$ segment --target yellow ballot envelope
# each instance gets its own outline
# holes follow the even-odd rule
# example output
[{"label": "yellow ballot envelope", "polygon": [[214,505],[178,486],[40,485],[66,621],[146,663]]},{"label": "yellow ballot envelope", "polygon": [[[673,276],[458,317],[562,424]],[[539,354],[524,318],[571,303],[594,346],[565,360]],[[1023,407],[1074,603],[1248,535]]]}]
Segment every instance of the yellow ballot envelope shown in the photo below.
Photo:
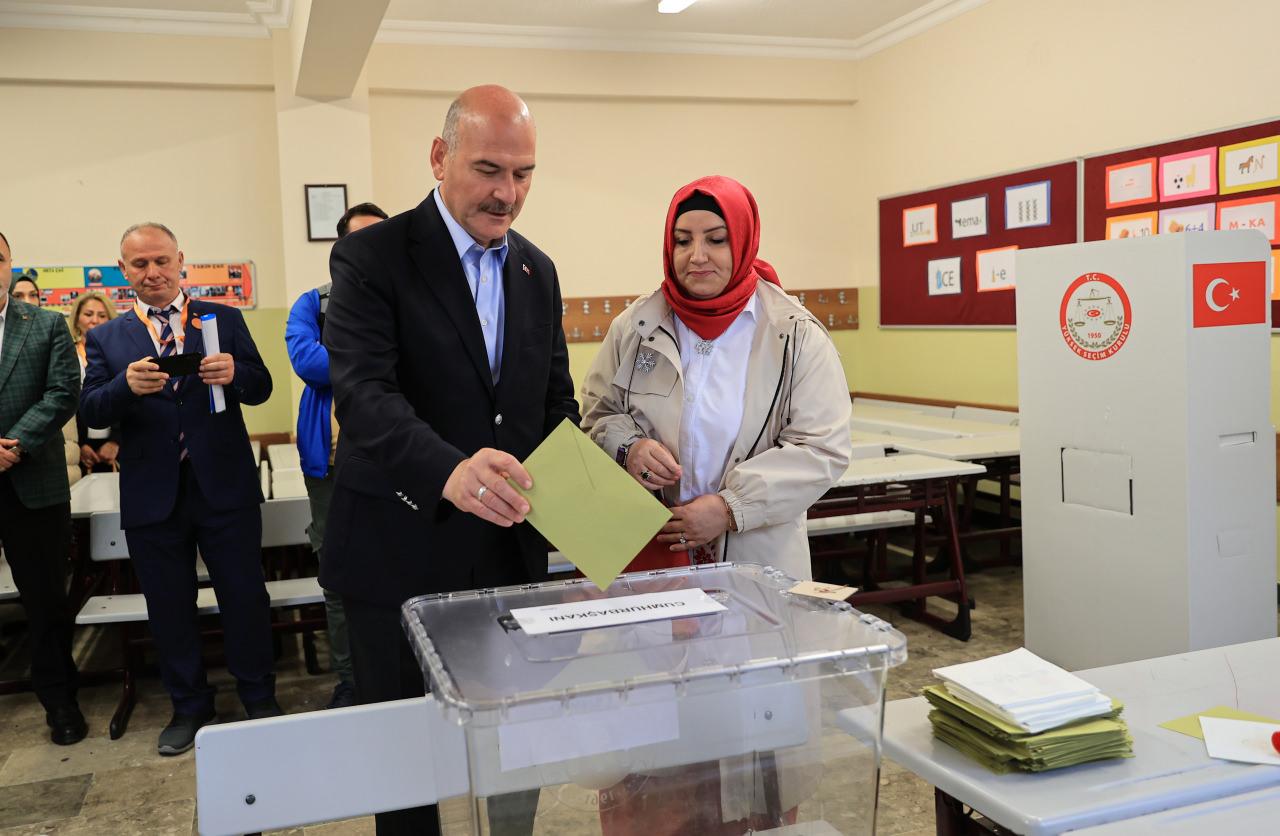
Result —
[{"label": "yellow ballot envelope", "polygon": [[527,492],[514,482],[510,483],[529,501],[531,510],[525,518],[558,550],[603,591],[671,517],[670,511],[566,418],[523,463],[534,483]]}]

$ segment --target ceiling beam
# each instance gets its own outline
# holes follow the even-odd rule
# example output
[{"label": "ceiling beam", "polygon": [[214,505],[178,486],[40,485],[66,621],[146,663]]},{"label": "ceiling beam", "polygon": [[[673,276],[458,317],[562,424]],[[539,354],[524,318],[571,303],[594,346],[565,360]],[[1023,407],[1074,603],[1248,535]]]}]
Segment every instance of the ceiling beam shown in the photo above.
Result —
[{"label": "ceiling beam", "polygon": [[295,45],[295,92],[297,96],[320,100],[341,99],[351,97],[390,0],[361,0],[355,3],[348,0],[302,0],[296,4],[291,25],[292,40]]}]

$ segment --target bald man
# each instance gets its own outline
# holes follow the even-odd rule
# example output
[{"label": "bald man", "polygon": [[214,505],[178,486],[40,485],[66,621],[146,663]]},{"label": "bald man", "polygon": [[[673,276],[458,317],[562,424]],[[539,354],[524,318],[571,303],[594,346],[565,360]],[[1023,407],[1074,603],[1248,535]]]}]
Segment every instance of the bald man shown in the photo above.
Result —
[{"label": "bald man", "polygon": [[[561,297],[555,265],[543,252],[510,228],[525,202],[535,167],[535,125],[523,100],[504,87],[486,86],[466,90],[450,105],[441,135],[433,141],[429,159],[439,186],[414,209],[339,240],[331,254],[332,293],[323,330],[340,428],[321,582],[344,596],[358,701],[365,703],[423,695],[423,678],[400,625],[399,605],[414,595],[526,583],[546,577],[547,543],[523,520],[529,505],[506,483],[505,475],[531,485],[521,463],[564,418],[579,423],[561,320]],[[529,833],[537,792],[489,800],[491,833]],[[436,832],[433,807],[379,816],[378,834]]]}]

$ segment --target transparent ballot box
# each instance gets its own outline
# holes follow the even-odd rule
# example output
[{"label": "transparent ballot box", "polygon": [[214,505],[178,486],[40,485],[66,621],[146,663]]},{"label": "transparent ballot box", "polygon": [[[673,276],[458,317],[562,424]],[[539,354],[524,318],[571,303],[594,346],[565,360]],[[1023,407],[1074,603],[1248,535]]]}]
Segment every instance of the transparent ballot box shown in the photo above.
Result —
[{"label": "transparent ballot box", "polygon": [[[634,834],[873,834],[887,670],[906,659],[906,637],[881,620],[840,603],[789,593],[796,581],[771,568],[745,564],[714,564],[622,576],[603,593],[587,580],[577,580],[414,598],[403,605],[404,624],[427,681],[432,709],[462,727],[465,746],[427,746],[439,790],[445,833]],[[573,604],[590,619],[628,611],[652,620],[541,633],[513,609]],[[637,604],[675,596],[720,606],[715,613],[669,617],[683,605]]]}]

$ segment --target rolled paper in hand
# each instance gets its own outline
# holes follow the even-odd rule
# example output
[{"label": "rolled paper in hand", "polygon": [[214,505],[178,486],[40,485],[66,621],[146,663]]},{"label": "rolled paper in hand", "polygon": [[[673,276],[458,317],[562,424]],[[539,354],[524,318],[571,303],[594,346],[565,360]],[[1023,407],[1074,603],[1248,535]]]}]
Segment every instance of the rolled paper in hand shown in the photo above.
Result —
[{"label": "rolled paper in hand", "polygon": [[[201,328],[206,356],[210,356],[220,353],[220,347],[217,320],[215,314],[210,313],[201,315]],[[222,385],[211,385],[209,388],[211,413],[219,413],[225,411],[226,405],[224,389]]]}]

